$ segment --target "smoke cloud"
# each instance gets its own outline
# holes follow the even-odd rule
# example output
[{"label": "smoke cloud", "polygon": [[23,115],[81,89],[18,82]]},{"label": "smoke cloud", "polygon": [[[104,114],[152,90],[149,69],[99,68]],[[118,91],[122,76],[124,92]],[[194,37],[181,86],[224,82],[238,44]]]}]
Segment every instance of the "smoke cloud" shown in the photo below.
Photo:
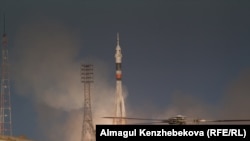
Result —
[{"label": "smoke cloud", "polygon": [[114,86],[109,83],[108,77],[108,68],[105,62],[92,58],[79,59],[79,53],[81,48],[80,43],[81,39],[79,39],[76,33],[74,33],[61,23],[57,21],[42,18],[35,21],[31,21],[21,26],[16,36],[14,58],[12,69],[13,78],[15,82],[15,87],[19,94],[30,98],[36,104],[37,110],[39,127],[44,134],[45,140],[52,141],[58,140],[65,141],[73,141],[80,140],[81,136],[83,114],[82,110],[83,102],[83,86],[80,80],[80,63],[91,63],[94,64],[94,83],[91,90],[92,98],[92,110],[94,124],[102,123],[103,124],[112,122],[109,120],[100,118],[100,117],[113,114],[113,104]]},{"label": "smoke cloud", "polygon": [[[250,103],[249,104],[250,96],[250,69],[245,69],[240,71],[238,76],[233,80],[229,84],[225,89],[223,93],[219,97],[218,95],[219,102],[214,103],[208,102],[193,96],[189,94],[179,90],[173,93],[170,105],[165,110],[164,114],[159,114],[155,117],[160,118],[167,118],[172,117],[179,114],[186,116],[189,118],[193,118],[218,119],[250,119],[250,115],[249,111]],[[231,122],[229,123],[211,123],[214,124],[250,124],[250,122],[240,122],[242,123],[237,122],[235,123]],[[212,124],[210,123],[204,123],[207,124]]]},{"label": "smoke cloud", "polygon": [[[19,94],[31,98],[36,104],[40,128],[44,133],[47,141],[73,141],[80,140],[81,136],[83,112],[82,114],[83,98],[83,87],[80,81],[80,64],[85,62],[94,64],[94,83],[92,89],[92,103],[93,120],[94,124],[110,124],[112,120],[100,118],[103,116],[113,115],[114,103],[115,83],[112,84],[108,77],[109,67],[102,61],[95,58],[87,58],[79,59],[79,52],[81,48],[80,43],[81,39],[74,33],[61,23],[56,21],[44,19],[30,22],[21,26],[16,38],[15,45],[14,60],[12,70],[13,77],[15,82],[15,86]],[[151,103],[152,109],[145,110],[137,111],[136,107],[129,107],[132,105],[127,105],[127,111],[132,115],[138,114],[143,115],[156,114],[155,118],[165,118],[181,114],[191,117],[205,117],[209,118],[216,117],[226,118],[230,117],[235,118],[246,118],[250,117],[248,110],[250,97],[250,71],[246,70],[240,74],[238,78],[231,84],[226,91],[219,105],[210,104],[212,105],[204,104],[206,102],[191,96],[185,92],[181,91],[177,91],[172,94],[170,106],[166,107],[165,111],[157,114],[158,110],[154,108],[154,102]],[[126,98],[128,91],[124,86],[124,93]]]},{"label": "smoke cloud", "polygon": [[241,71],[238,76],[228,87],[228,88],[225,93],[224,98],[222,102],[223,106],[221,110],[223,115],[220,116],[223,116],[235,118],[249,118],[250,120],[250,114],[249,110],[250,104],[250,80],[250,69],[245,69]]}]

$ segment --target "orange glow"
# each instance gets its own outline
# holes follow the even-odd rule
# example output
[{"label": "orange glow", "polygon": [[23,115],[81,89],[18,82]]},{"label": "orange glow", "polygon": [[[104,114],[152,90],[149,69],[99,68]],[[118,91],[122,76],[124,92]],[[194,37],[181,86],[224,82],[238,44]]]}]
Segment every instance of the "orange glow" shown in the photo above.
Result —
[{"label": "orange glow", "polygon": [[122,74],[116,74],[116,78],[119,79],[123,78],[122,77]]}]

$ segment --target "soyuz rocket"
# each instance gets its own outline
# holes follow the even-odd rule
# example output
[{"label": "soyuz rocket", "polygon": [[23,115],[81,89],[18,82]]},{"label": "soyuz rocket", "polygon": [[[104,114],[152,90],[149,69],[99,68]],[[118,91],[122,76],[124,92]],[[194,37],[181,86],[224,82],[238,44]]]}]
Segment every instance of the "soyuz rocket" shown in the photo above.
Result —
[{"label": "soyuz rocket", "polygon": [[119,117],[126,117],[125,105],[124,100],[122,86],[122,69],[121,71],[122,57],[121,48],[119,42],[119,33],[117,33],[117,42],[115,56],[116,74],[116,86],[115,103],[115,117],[118,117],[113,119],[113,124],[126,124],[126,120]]}]

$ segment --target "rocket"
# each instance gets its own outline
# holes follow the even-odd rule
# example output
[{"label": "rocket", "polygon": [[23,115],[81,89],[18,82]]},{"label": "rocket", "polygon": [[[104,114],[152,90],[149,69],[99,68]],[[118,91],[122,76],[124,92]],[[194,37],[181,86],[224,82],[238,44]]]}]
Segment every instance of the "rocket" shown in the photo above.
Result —
[{"label": "rocket", "polygon": [[116,80],[121,80],[122,78],[122,73],[121,69],[122,57],[121,48],[119,44],[119,33],[117,33],[117,43],[115,56],[116,68]]},{"label": "rocket", "polygon": [[[122,72],[121,68],[122,58],[121,48],[119,42],[119,33],[117,33],[117,42],[115,56],[116,74],[116,84],[115,107],[115,117],[126,117],[125,103],[124,100],[122,86]],[[121,118],[117,118],[113,119],[113,124],[126,124],[126,120]]]}]

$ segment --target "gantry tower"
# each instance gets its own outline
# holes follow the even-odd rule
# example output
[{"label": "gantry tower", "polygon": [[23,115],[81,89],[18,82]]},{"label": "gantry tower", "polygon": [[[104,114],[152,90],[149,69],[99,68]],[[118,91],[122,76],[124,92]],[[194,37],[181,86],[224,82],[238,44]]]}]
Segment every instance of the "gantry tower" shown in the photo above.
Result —
[{"label": "gantry tower", "polygon": [[126,124],[126,120],[121,117],[126,117],[126,113],[124,99],[122,85],[122,56],[121,49],[119,41],[119,33],[117,33],[117,41],[115,57],[116,69],[116,85],[115,102],[115,117],[117,117],[113,119],[113,124]]},{"label": "gantry tower", "polygon": [[91,83],[93,83],[93,65],[91,64],[82,64],[81,67],[81,82],[83,83],[84,87],[84,97],[83,116],[82,133],[82,137],[81,141],[95,141],[95,132],[92,119],[91,104],[91,91],[90,93],[91,87]]},{"label": "gantry tower", "polygon": [[0,103],[0,135],[6,135],[11,136],[12,134],[12,126],[11,111],[11,107],[10,88],[9,66],[8,53],[8,41],[6,32],[5,27],[5,14],[3,15],[4,21],[3,19],[4,24],[3,28],[2,45],[2,56],[1,75],[1,84]]}]

